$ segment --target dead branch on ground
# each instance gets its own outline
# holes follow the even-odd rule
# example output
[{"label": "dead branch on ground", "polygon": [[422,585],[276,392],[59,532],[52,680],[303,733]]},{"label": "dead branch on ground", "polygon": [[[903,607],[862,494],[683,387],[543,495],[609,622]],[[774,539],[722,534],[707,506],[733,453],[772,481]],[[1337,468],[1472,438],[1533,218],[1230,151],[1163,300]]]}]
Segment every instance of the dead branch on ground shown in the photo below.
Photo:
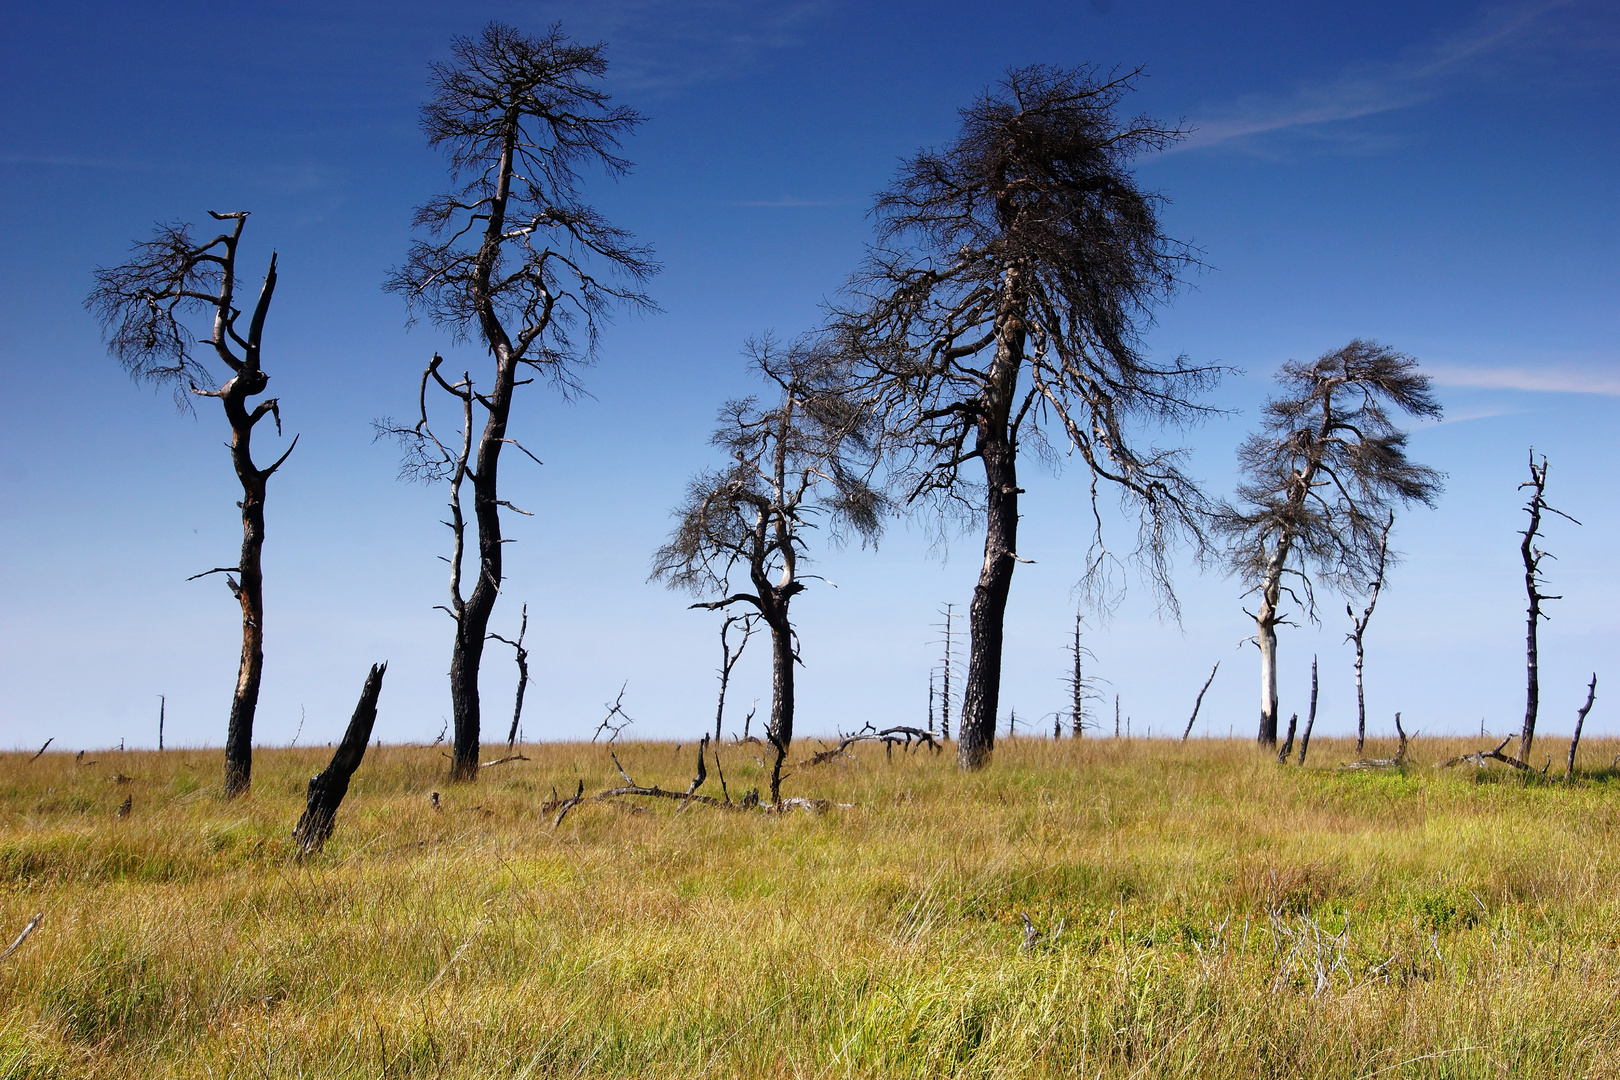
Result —
[{"label": "dead branch on ground", "polygon": [[47,739],[38,752],[29,759],[30,764],[42,756],[54,740],[54,736]]},{"label": "dead branch on ground", "polygon": [[1518,736],[1509,734],[1497,746],[1489,750],[1482,750],[1469,754],[1457,756],[1436,764],[1434,768],[1450,768],[1460,764],[1471,763],[1480,768],[1486,768],[1490,760],[1498,761],[1520,770],[1529,771],[1529,766],[1516,758],[1502,753],[1503,748]]},{"label": "dead branch on ground", "polygon": [[16,939],[0,954],[0,961],[3,961],[13,954],[38,927],[41,923],[43,918],[43,912],[38,912],[30,919]]},{"label": "dead branch on ground", "polygon": [[850,746],[860,742],[884,742],[886,752],[892,754],[893,747],[900,745],[907,751],[926,746],[936,753],[942,752],[942,748],[935,733],[910,726],[897,726],[877,731],[869,722],[857,733],[840,736],[840,741],[836,746],[824,749],[796,763],[796,767],[809,767],[823,765],[839,757],[854,758],[846,752]]},{"label": "dead branch on ground", "polygon": [[1397,752],[1393,758],[1383,759],[1362,759],[1341,764],[1340,768],[1344,770],[1360,770],[1386,768],[1401,769],[1405,764],[1410,740],[1401,725],[1401,713],[1397,712],[1395,716],[1395,722],[1399,738]]}]

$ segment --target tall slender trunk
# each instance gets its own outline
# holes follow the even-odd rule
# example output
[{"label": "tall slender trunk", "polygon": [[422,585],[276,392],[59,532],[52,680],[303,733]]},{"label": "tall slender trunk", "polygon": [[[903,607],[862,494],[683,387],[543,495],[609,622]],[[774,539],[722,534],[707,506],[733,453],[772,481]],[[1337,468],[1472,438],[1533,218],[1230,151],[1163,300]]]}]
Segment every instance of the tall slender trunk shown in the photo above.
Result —
[{"label": "tall slender trunk", "polygon": [[996,322],[997,343],[994,357],[985,381],[975,447],[986,470],[986,532],[984,561],[970,608],[970,655],[959,730],[958,767],[968,771],[987,765],[993,749],[999,697],[1005,611],[1015,564],[1019,492],[1016,473],[1017,435],[1013,406],[1027,335],[1018,268],[1009,269]]},{"label": "tall slender trunk", "polygon": [[773,694],[771,712],[766,732],[768,741],[775,751],[770,783],[770,796],[773,804],[780,801],[781,772],[793,735],[794,703],[794,655],[792,645],[792,631],[784,601],[779,611],[766,618],[772,634],[772,660]]},{"label": "tall slender trunk", "polygon": [[1279,700],[1277,677],[1277,623],[1282,569],[1286,561],[1287,547],[1280,544],[1269,563],[1265,580],[1262,586],[1259,607],[1256,617],[1256,643],[1261,655],[1260,676],[1260,716],[1257,740],[1261,746],[1276,747],[1277,740]]},{"label": "tall slender trunk", "polygon": [[504,120],[503,147],[483,243],[478,255],[474,286],[481,332],[496,360],[496,382],[485,403],[489,416],[478,443],[474,480],[474,517],[478,533],[479,571],[475,586],[458,612],[450,672],[455,744],[450,779],[472,781],[478,775],[481,717],[478,678],[488,626],[502,583],[502,542],[499,513],[498,462],[505,439],[518,361],[495,307],[492,278],[503,240],[505,211],[510,193],[518,128],[518,107],[510,106]]},{"label": "tall slender trunk", "polygon": [[989,437],[979,441],[987,475],[987,516],[984,560],[970,607],[970,655],[959,728],[958,766],[971,771],[987,764],[993,751],[1004,638],[1004,619],[1015,562],[1018,515],[1015,455],[1005,439]]},{"label": "tall slender trunk", "polygon": [[257,371],[232,379],[223,400],[232,428],[231,457],[243,491],[240,507],[244,535],[237,567],[239,578],[232,587],[242,611],[242,640],[238,676],[232,700],[225,751],[224,794],[230,799],[248,791],[251,784],[252,734],[263,669],[263,642],[264,638],[262,556],[264,536],[264,507],[267,477],[251,461],[252,420],[245,407],[246,396],[262,391],[267,380]]},{"label": "tall slender trunk", "polygon": [[1363,672],[1364,664],[1364,648],[1360,633],[1355,636],[1356,655],[1355,664],[1355,680],[1357,696],[1358,712],[1357,740],[1356,751],[1359,755],[1363,750],[1365,739],[1365,713]]},{"label": "tall slender trunk", "polygon": [[495,387],[488,400],[489,416],[478,443],[475,469],[472,475],[479,564],[478,578],[460,611],[453,647],[450,674],[455,739],[451,777],[457,780],[471,780],[477,777],[480,748],[481,711],[478,678],[488,627],[503,578],[503,548],[499,510],[498,477],[499,455],[504,442],[515,379],[516,364],[502,349],[499,354]]}]

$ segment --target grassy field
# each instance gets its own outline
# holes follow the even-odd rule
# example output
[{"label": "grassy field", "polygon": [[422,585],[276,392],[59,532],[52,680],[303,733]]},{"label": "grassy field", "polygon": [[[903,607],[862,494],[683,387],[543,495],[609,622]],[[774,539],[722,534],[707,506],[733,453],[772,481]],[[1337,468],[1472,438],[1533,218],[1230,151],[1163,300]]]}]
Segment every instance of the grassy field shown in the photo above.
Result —
[{"label": "grassy field", "polygon": [[[1278,768],[1246,743],[1090,740],[1057,743],[1026,738],[999,744],[991,769],[963,777],[946,756],[861,750],[856,761],[793,769],[784,791],[849,804],[820,813],[735,813],[650,799],[581,804],[557,829],[541,807],[552,791],[599,790],[620,782],[602,746],[528,746],[530,760],[492,768],[476,786],[445,787],[439,748],[370,750],[323,854],[299,863],[287,838],[326,750],[260,750],[250,798],[221,801],[217,752],[0,755],[0,931],[8,942],[37,910],[41,928],[0,966],[0,1076],[367,1077],[1006,1076],[1435,1077],[1620,1076],[1620,776],[1608,767],[1620,744],[1592,740],[1575,783],[1429,765],[1479,744],[1418,739],[1405,773],[1340,773],[1348,745],[1317,739],[1311,769]],[[684,790],[693,772],[693,746],[632,744],[618,754],[637,782]],[[763,781],[749,746],[721,749],[732,796]],[[1040,937],[1026,949],[1025,914]]]}]

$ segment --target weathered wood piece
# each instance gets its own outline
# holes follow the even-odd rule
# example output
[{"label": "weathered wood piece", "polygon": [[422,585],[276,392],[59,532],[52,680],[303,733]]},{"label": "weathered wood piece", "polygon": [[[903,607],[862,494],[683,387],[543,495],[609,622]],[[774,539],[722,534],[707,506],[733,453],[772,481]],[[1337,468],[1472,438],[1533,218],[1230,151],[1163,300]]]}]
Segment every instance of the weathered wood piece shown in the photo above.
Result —
[{"label": "weathered wood piece", "polygon": [[1401,724],[1401,713],[1397,712],[1394,717],[1399,739],[1397,751],[1393,758],[1385,759],[1362,759],[1341,764],[1340,768],[1346,770],[1360,770],[1386,768],[1401,769],[1405,764],[1409,746],[1409,738]]},{"label": "weathered wood piece", "polygon": [[386,662],[372,665],[353,715],[328,767],[309,781],[306,808],[292,835],[302,857],[318,853],[333,831],[336,813],[347,792],[351,778],[360,766],[376,720],[378,698],[387,666]]},{"label": "weathered wood piece", "polygon": [[37,928],[41,924],[43,917],[43,912],[37,912],[28,922],[18,936],[0,955],[0,961],[4,961],[16,951]]}]

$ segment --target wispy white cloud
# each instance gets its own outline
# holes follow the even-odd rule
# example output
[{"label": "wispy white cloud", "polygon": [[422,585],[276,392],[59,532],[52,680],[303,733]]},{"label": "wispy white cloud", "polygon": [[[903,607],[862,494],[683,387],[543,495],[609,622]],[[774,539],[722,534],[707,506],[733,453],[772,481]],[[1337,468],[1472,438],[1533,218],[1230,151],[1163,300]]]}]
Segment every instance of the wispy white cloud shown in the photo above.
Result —
[{"label": "wispy white cloud", "polygon": [[1438,385],[1463,388],[1507,390],[1544,393],[1571,393],[1613,396],[1620,396],[1620,370],[1554,365],[1487,367],[1427,364],[1424,369]]},{"label": "wispy white cloud", "polygon": [[734,207],[753,208],[808,208],[856,205],[860,200],[846,199],[807,199],[787,196],[778,199],[741,201],[727,204]]},{"label": "wispy white cloud", "polygon": [[769,54],[801,44],[808,29],[834,6],[831,0],[796,0],[775,4],[750,3],[745,0],[542,0],[538,3],[520,2],[512,4],[530,14],[528,21],[561,20],[572,37],[582,40],[601,39],[609,42],[614,85],[643,93],[669,92],[687,86],[734,77],[761,63]]},{"label": "wispy white cloud", "polygon": [[1472,26],[1435,45],[1390,61],[1357,65],[1323,81],[1304,84],[1286,96],[1247,94],[1194,121],[1192,135],[1176,149],[1206,148],[1288,130],[1326,137],[1334,124],[1408,108],[1444,94],[1464,76],[1513,51],[1534,47],[1559,34],[1553,15],[1566,9],[1590,6],[1592,0],[1543,0],[1535,4],[1496,8]]}]

